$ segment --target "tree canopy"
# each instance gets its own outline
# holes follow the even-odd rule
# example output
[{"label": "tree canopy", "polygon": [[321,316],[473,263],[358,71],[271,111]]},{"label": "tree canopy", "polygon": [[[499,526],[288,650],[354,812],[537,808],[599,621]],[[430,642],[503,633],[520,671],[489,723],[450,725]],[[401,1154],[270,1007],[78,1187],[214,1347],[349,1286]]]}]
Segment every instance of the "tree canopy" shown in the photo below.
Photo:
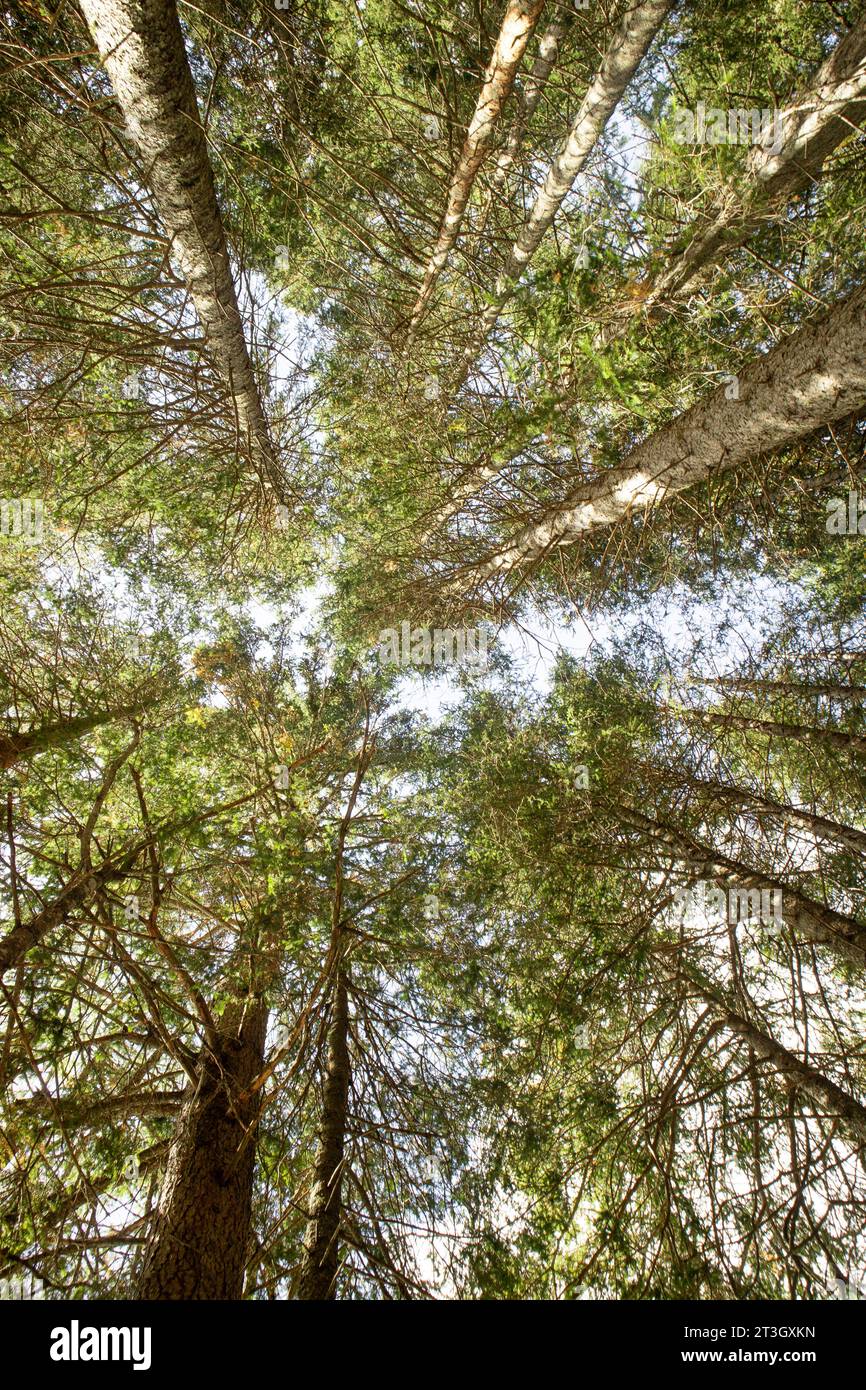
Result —
[{"label": "tree canopy", "polygon": [[861,0],[642,0],[256,0],[9,0],[0,13],[0,411],[0,1278],[73,1299],[814,1299],[866,1288],[866,9]]}]

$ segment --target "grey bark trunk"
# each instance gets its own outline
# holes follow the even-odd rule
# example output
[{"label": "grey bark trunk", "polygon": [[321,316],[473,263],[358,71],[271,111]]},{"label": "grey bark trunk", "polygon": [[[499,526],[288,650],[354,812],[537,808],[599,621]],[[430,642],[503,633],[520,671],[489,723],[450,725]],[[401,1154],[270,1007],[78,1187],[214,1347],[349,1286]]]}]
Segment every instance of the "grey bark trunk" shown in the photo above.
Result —
[{"label": "grey bark trunk", "polygon": [[802,725],[786,721],[776,721],[732,714],[727,712],[699,711],[688,711],[702,720],[720,727],[757,732],[798,742],[811,743],[818,742],[844,750],[866,753],[866,737],[844,731]]},{"label": "grey bark trunk", "polygon": [[[802,96],[781,113],[782,142],[776,152],[756,148],[748,163],[755,195],[744,203],[741,188],[710,221],[691,229],[691,240],[684,250],[670,252],[669,265],[638,302],[620,306],[613,323],[599,329],[599,346],[606,346],[624,333],[632,319],[693,292],[703,273],[741,245],[774,212],[781,217],[790,197],[820,178],[826,159],[866,118],[866,18],[839,43]],[[507,464],[500,463],[475,470],[459,483],[430,523],[428,534],[446,522],[493,477],[497,476]]]},{"label": "grey bark trunk", "polygon": [[234,401],[243,446],[281,503],[287,501],[285,481],[277,461],[245,340],[208,151],[174,0],[82,0],[82,9],[130,133],[140,153],[163,223],[171,239],[171,250],[201,322],[216,366]]},{"label": "grey bark trunk", "polygon": [[521,109],[513,122],[506,142],[499,155],[491,185],[491,198],[502,187],[521,147],[524,132],[541,100],[551,73],[557,61],[561,42],[567,31],[571,18],[569,14],[547,26],[539,41],[537,53],[527,80]]},{"label": "grey bark trunk", "polygon": [[508,572],[592,531],[613,525],[634,510],[645,510],[686,489],[753,458],[791,444],[827,424],[856,412],[866,401],[866,358],[861,347],[866,336],[866,288],[861,288],[814,321],[809,322],[738,375],[738,399],[724,385],[656,432],[630,452],[624,461],[574,491],[565,501],[516,534],[503,548],[485,560],[457,573],[447,587],[449,592]]},{"label": "grey bark trunk", "polygon": [[569,132],[551,165],[528,218],[512,249],[497,285],[494,299],[483,315],[463,362],[464,375],[493,327],[519,279],[554,219],[555,215],[606,127],[624,92],[673,5],[673,0],[644,0],[629,6],[619,25],[598,72],[584,98]]},{"label": "grey bark trunk", "polygon": [[834,49],[802,96],[780,114],[780,136],[775,149],[755,146],[747,162],[747,179],[751,179],[755,195],[744,205],[741,197],[729,198],[710,223],[693,235],[687,247],[655,282],[640,308],[647,310],[664,301],[680,297],[692,290],[704,270],[742,243],[766,220],[768,209],[784,203],[819,177],[825,160],[866,116],[866,19],[861,19]]},{"label": "grey bark trunk", "polygon": [[618,809],[625,820],[649,832],[653,838],[672,847],[687,863],[694,880],[708,878],[724,889],[776,890],[781,894],[783,919],[795,938],[829,947],[843,958],[860,967],[866,964],[866,927],[854,919],[812,899],[775,876],[722,854],[686,831],[666,825],[629,806],[620,805]]},{"label": "grey bark trunk", "polygon": [[743,788],[728,786],[720,783],[689,776],[688,785],[709,792],[712,798],[770,813],[776,817],[802,827],[818,837],[832,839],[855,853],[866,854],[866,832],[786,803],[776,801],[760,793]]},{"label": "grey bark trunk", "polygon": [[737,690],[761,692],[766,691],[773,694],[787,694],[804,697],[823,696],[847,703],[858,703],[866,699],[866,686],[846,684],[751,678],[743,677],[719,677],[717,678],[701,678],[698,683],[720,687],[727,690]]},{"label": "grey bark trunk", "polygon": [[796,1090],[808,1095],[825,1116],[842,1120],[861,1143],[866,1143],[866,1106],[814,1067],[797,1056],[728,1005],[712,987],[686,966],[684,972],[692,988],[722,1026],[749,1045],[757,1057],[765,1061]]}]

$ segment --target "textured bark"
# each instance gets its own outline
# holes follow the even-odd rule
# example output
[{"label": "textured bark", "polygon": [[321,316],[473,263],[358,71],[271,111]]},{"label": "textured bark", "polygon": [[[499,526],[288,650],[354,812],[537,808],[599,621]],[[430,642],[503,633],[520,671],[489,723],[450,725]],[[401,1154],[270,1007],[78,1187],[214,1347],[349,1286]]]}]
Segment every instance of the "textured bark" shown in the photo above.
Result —
[{"label": "textured bark", "polygon": [[201,322],[215,364],[233,399],[243,442],[263,478],[272,485],[280,502],[286,502],[285,485],[274,451],[245,340],[208,151],[174,0],[82,0],[82,9],[130,133],[138,149],[164,225],[171,239],[171,250]]},{"label": "textured bark", "polygon": [[694,233],[687,247],[671,261],[639,306],[643,311],[692,291],[703,272],[742,243],[776,210],[783,209],[789,198],[817,179],[828,156],[866,116],[866,19],[861,19],[839,44],[819,70],[812,84],[781,115],[782,137],[777,151],[754,146],[746,163],[746,177],[752,181],[753,194],[746,202],[732,190],[715,217]]},{"label": "textured bark", "polygon": [[49,748],[62,746],[102,726],[140,713],[156,701],[151,700],[90,715],[73,716],[55,723],[43,725],[30,730],[8,735],[0,734],[0,769],[4,769],[26,760]]},{"label": "textured bark", "polygon": [[506,573],[592,531],[613,525],[631,512],[656,506],[668,497],[742,463],[791,444],[827,424],[854,413],[866,404],[866,359],[861,348],[866,334],[866,287],[809,323],[739,373],[739,399],[729,399],[725,385],[655,432],[629,454],[623,462],[574,490],[566,500],[517,533],[502,549],[481,562],[457,573],[447,588],[461,590],[468,584]]},{"label": "textured bark", "polygon": [[131,861],[101,865],[97,870],[78,870],[60,894],[27,921],[19,923],[8,931],[0,940],[0,978],[8,970],[20,964],[26,954],[37,946],[56,927],[66,920],[72,912],[91,901],[100,887],[105,886],[121,877],[131,865]]},{"label": "textured bark", "polygon": [[749,1045],[757,1056],[766,1062],[795,1089],[805,1094],[829,1117],[836,1117],[845,1123],[861,1144],[866,1142],[866,1107],[837,1084],[772,1038],[741,1014],[728,1006],[716,991],[686,967],[685,972],[695,992],[722,1026]]},{"label": "textured bark", "polygon": [[570,130],[551,165],[528,218],[512,249],[496,288],[495,297],[483,316],[466,358],[467,368],[497,320],[513,289],[553,221],[556,213],[606,127],[624,92],[673,5],[673,0],[644,0],[630,6],[619,25],[598,72],[585,96]]},{"label": "textured bark", "polygon": [[425,271],[424,279],[411,315],[409,330],[410,340],[427,308],[438,278],[457,239],[476,176],[489,149],[504,105],[512,90],[519,65],[545,0],[509,0],[481,91],[449,189],[445,212],[436,243]]},{"label": "textured bark", "polygon": [[855,853],[866,854],[866,832],[783,802],[778,802],[758,792],[688,776],[688,785],[700,790],[705,790],[716,800],[721,800],[758,811],[765,811],[778,818],[800,826],[819,838],[830,838]]},{"label": "textured bark", "polygon": [[753,717],[736,715],[726,712],[718,713],[711,711],[689,711],[688,713],[716,726],[760,733],[809,744],[816,742],[844,750],[866,753],[866,737],[843,731],[797,724],[792,722],[767,720]]},{"label": "textured bark", "polygon": [[227,1005],[211,1045],[205,1045],[199,1057],[196,1082],[186,1092],[161,1191],[159,1209],[148,1244],[136,1296],[145,1300],[240,1300],[250,1235],[258,1098],[244,1094],[263,1064],[267,1009],[261,998],[251,996]]},{"label": "textured bark", "polygon": [[[623,334],[636,314],[646,314],[663,304],[672,303],[694,291],[703,274],[744,243],[769,218],[783,216],[791,197],[818,179],[829,156],[866,118],[866,19],[862,19],[841,42],[819,70],[809,88],[781,114],[783,137],[778,153],[758,148],[751,153],[746,169],[752,181],[753,195],[743,200],[742,184],[730,192],[719,210],[690,231],[691,240],[683,250],[670,252],[666,269],[637,300],[620,306],[612,322],[599,328],[598,345],[601,349]],[[434,514],[426,535],[438,529],[491,479],[501,473],[508,464],[499,463],[476,468],[453,488],[446,503]]]},{"label": "textured bark", "polygon": [[775,876],[722,854],[685,830],[666,825],[629,806],[621,805],[618,809],[624,820],[650,833],[654,840],[671,846],[675,853],[686,860],[695,880],[708,878],[727,890],[734,888],[778,890],[782,897],[782,916],[795,938],[831,948],[843,958],[860,967],[866,964],[866,927],[854,919],[812,899]]},{"label": "textured bark", "polygon": [[539,40],[537,53],[527,80],[520,110],[512,124],[507,140],[498,157],[490,191],[492,196],[502,187],[521,147],[524,132],[544,93],[549,78],[558,58],[560,45],[569,27],[571,16],[567,15],[548,26]]},{"label": "textured bark", "polygon": [[339,1259],[339,1234],[341,1221],[344,1151],[351,1070],[348,1043],[348,985],[344,967],[339,967],[327,1043],[328,1050],[324,1089],[322,1118],[315,1162],[310,1207],[310,1218],[306,1234],[304,1257],[298,1285],[298,1297],[303,1300],[323,1300],[336,1298],[336,1281]]}]

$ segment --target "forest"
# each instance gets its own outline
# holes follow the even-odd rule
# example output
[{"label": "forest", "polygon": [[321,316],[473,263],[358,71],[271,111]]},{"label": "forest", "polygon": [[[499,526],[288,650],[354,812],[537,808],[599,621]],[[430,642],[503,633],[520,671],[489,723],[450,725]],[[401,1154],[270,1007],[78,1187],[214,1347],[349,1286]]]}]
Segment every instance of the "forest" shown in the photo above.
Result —
[{"label": "forest", "polygon": [[2,0],[0,36],[0,1296],[14,1300],[255,1301],[848,1301],[866,1295],[866,3],[850,0]]}]

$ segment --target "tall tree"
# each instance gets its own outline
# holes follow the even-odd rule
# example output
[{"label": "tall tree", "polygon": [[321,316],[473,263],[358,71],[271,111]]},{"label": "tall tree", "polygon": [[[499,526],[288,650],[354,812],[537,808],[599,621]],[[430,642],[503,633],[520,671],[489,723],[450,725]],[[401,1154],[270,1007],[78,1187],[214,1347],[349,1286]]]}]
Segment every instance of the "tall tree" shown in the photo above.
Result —
[{"label": "tall tree", "polygon": [[268,483],[282,505],[288,502],[292,490],[277,459],[245,338],[205,135],[174,0],[85,0],[82,7],[127,126],[142,158],[171,247],[221,375],[235,405],[239,427],[264,482]]}]

